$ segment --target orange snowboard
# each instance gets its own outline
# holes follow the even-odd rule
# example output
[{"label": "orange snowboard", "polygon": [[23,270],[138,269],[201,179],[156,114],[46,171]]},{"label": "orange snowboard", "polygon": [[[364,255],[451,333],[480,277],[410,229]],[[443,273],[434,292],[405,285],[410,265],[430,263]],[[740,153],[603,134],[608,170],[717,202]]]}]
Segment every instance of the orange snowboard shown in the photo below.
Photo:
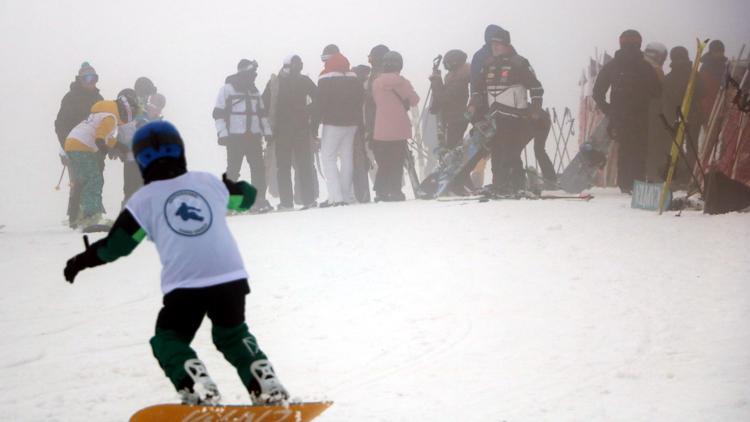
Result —
[{"label": "orange snowboard", "polygon": [[304,403],[294,403],[287,406],[236,405],[200,406],[176,404],[163,404],[151,406],[138,411],[131,417],[130,422],[258,422],[306,422],[312,420],[328,408],[334,402],[306,402]]}]

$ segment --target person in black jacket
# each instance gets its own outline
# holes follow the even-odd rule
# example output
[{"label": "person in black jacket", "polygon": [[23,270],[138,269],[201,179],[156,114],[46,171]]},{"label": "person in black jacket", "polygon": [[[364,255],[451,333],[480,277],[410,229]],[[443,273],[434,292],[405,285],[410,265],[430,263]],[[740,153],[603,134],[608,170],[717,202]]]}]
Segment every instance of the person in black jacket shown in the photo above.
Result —
[{"label": "person in black jacket", "polygon": [[[319,78],[319,90],[318,103],[322,126],[321,149],[321,157],[328,193],[328,200],[320,205],[321,207],[347,205],[355,200],[352,188],[353,166],[353,141],[362,120],[362,111],[364,96],[364,88],[358,79],[356,74],[350,71],[350,64],[346,57],[339,53],[334,53],[327,57],[324,68]],[[338,159],[342,165],[339,170],[337,163]]]},{"label": "person in black jacket", "polygon": [[81,189],[73,183],[73,179],[63,147],[66,139],[72,129],[88,117],[94,104],[103,99],[96,85],[98,81],[98,76],[95,70],[88,62],[83,62],[75,79],[70,85],[70,89],[61,100],[61,104],[54,124],[56,133],[60,146],[60,155],[63,165],[68,167],[68,173],[70,180],[70,189],[67,213],[68,217],[68,223],[71,227],[75,227],[79,214],[80,207]]},{"label": "person in black jacket", "polygon": [[[610,120],[610,132],[618,145],[618,168],[617,183],[623,193],[631,193],[634,180],[645,180],[646,172],[646,160],[648,140],[648,112],[651,99],[661,95],[661,85],[655,70],[645,59],[641,50],[642,38],[636,30],[627,30],[620,35],[620,49],[615,54],[614,59],[604,65],[599,73],[593,89],[593,97],[599,108]],[[608,91],[610,92],[609,101],[605,98]]]},{"label": "person in black jacket", "polygon": [[[270,114],[273,136],[272,141],[276,149],[278,187],[280,200],[278,210],[292,210],[294,206],[294,190],[298,190],[302,201],[303,209],[317,206],[315,199],[313,158],[312,145],[317,126],[314,122],[314,112],[317,90],[315,83],[306,75],[301,74],[304,64],[299,56],[294,55],[287,58],[278,76],[269,81],[263,94],[264,103],[269,104]],[[291,170],[294,164],[296,185],[293,191]]]},{"label": "person in black jacket", "polygon": [[511,43],[509,32],[498,26],[490,25],[485,32],[485,47],[473,56],[482,62],[471,66],[478,69],[478,75],[471,80],[471,99],[469,111],[475,121],[480,119],[488,113],[492,114],[497,127],[497,132],[490,144],[493,177],[492,188],[493,193],[503,195],[516,193],[525,189],[525,174],[520,156],[525,146],[530,140],[536,127],[542,124],[544,117],[542,106],[544,90],[528,60],[518,54]]}]

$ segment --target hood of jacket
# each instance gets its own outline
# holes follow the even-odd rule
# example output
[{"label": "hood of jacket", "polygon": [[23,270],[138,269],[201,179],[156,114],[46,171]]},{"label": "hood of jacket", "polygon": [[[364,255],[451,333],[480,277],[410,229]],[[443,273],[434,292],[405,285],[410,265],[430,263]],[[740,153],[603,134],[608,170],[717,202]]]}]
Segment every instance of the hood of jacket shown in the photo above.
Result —
[{"label": "hood of jacket", "polygon": [[329,73],[345,73],[350,71],[350,64],[348,60],[345,56],[340,53],[335,53],[325,62],[324,67],[320,74],[323,75]]}]

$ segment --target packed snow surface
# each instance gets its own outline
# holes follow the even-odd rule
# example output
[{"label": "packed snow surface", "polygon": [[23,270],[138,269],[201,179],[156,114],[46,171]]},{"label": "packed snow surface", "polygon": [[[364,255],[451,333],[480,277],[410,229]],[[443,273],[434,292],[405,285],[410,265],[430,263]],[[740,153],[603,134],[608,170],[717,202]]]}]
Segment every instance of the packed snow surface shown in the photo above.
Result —
[{"label": "packed snow surface", "polygon": [[[707,216],[696,212],[662,214],[629,209],[629,197],[601,189],[592,201],[407,202],[232,217],[230,223],[252,278],[247,307],[248,323],[293,396],[308,400],[329,399],[336,402],[319,421],[750,421],[750,215]],[[10,421],[124,421],[139,408],[178,399],[151,354],[148,343],[160,305],[159,261],[152,243],[144,242],[132,255],[113,264],[82,272],[72,287],[63,280],[62,271],[66,259],[82,249],[81,235],[55,225],[30,229],[8,226],[0,231],[0,273],[3,293],[0,297],[0,419]],[[225,403],[245,403],[249,400],[234,371],[211,344],[209,323],[204,322],[193,344],[223,393]]]}]

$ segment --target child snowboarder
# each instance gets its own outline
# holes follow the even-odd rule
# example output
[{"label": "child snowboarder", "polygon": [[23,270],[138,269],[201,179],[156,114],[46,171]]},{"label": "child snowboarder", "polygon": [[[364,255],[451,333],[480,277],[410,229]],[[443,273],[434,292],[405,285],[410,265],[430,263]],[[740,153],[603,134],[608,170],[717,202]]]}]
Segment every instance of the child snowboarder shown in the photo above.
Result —
[{"label": "child snowboarder", "polygon": [[128,254],[146,237],[155,243],[163,266],[161,286],[164,294],[163,305],[156,322],[156,332],[150,343],[155,357],[185,404],[215,405],[220,401],[220,393],[190,344],[205,315],[212,321],[212,339],[217,348],[236,369],[254,404],[282,404],[289,395],[276,376],[273,368],[245,323],[245,297],[249,292],[246,271],[235,241],[226,224],[227,208],[242,211],[248,210],[255,201],[257,190],[246,182],[232,182],[224,176],[223,182],[211,174],[187,171],[183,142],[175,127],[167,121],[151,122],[138,130],[133,139],[133,152],[145,184],[129,200],[106,237],[94,243],[68,261],[64,271],[65,280],[72,283],[80,270],[108,263]]}]

